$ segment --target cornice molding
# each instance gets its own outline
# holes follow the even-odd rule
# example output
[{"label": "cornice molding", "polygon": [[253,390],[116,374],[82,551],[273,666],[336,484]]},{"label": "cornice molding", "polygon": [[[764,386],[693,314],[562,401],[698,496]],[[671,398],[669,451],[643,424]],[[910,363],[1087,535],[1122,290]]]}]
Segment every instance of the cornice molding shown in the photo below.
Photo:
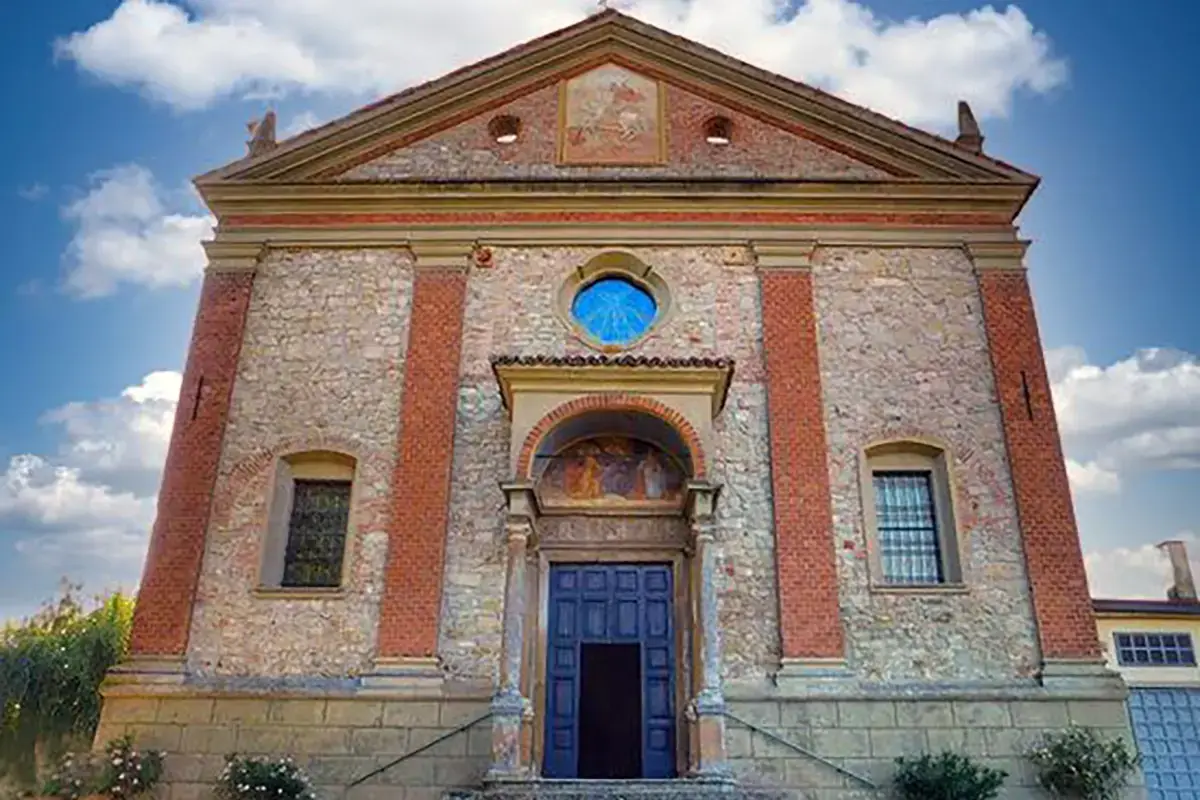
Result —
[{"label": "cornice molding", "polygon": [[1014,240],[1004,242],[968,242],[964,245],[967,253],[977,271],[1004,270],[1025,270],[1024,258],[1030,243],[1028,240]]},{"label": "cornice molding", "polygon": [[222,261],[229,268],[253,269],[248,253],[259,253],[271,248],[409,248],[415,240],[423,241],[427,247],[444,240],[451,243],[451,250],[442,254],[456,260],[469,252],[470,243],[495,250],[516,247],[590,247],[610,249],[654,247],[753,247],[766,253],[778,243],[782,248],[795,247],[797,242],[813,242],[822,247],[925,248],[963,248],[969,246],[1008,248],[1016,241],[1012,226],[913,228],[884,228],[847,225],[802,225],[781,227],[759,225],[671,224],[545,224],[502,226],[463,224],[435,228],[387,227],[346,225],[311,228],[287,228],[267,227],[218,230],[216,241],[205,243],[206,248],[226,248],[242,256]]},{"label": "cornice molding", "polygon": [[597,365],[579,366],[537,365],[496,365],[494,369],[505,405],[511,415],[521,394],[550,394],[581,395],[605,393],[624,393],[650,395],[702,395],[711,397],[712,418],[716,418],[724,406],[733,371],[732,367],[717,368]]}]

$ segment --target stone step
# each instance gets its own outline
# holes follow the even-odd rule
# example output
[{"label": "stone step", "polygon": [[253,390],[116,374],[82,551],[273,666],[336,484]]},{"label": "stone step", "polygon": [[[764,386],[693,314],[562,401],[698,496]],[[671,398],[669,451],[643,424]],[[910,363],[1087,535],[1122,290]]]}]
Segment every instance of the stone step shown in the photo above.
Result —
[{"label": "stone step", "polygon": [[543,779],[529,782],[507,782],[490,785],[475,792],[447,794],[445,800],[789,800],[790,795],[782,790],[747,786],[731,781],[710,781],[683,779],[665,780],[553,780]]}]

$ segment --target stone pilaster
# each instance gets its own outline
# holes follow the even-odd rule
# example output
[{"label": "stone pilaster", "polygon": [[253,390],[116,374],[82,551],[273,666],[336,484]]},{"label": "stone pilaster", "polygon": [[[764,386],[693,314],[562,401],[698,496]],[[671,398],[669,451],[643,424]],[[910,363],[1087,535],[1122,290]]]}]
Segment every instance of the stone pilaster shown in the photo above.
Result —
[{"label": "stone pilaster", "polygon": [[693,615],[694,693],[687,710],[691,745],[691,770],[695,777],[725,777],[729,775],[725,737],[725,704],[721,672],[721,642],[715,581],[715,509],[720,487],[706,482],[691,482],[688,488],[688,513],[691,525],[692,556],[690,570],[691,603]]},{"label": "stone pilaster", "polygon": [[531,483],[502,484],[506,497],[506,575],[499,686],[492,702],[493,724],[492,747],[492,763],[488,776],[490,780],[510,780],[526,778],[531,774],[527,743],[530,739],[527,729],[532,724],[531,703],[522,693],[523,677],[522,670],[526,648],[525,635],[528,589],[527,571],[530,548],[535,538],[536,500]]}]

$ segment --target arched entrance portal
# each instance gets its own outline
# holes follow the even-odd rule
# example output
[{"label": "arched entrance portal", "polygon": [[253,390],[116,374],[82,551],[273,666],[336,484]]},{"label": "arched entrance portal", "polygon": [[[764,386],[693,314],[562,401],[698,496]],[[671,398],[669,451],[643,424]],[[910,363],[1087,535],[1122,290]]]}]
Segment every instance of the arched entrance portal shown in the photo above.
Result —
[{"label": "arched entrance portal", "polygon": [[[496,701],[496,775],[503,778],[509,765],[519,773],[562,779],[660,779],[724,769],[722,705],[719,682],[719,643],[712,590],[711,516],[717,489],[696,477],[704,462],[695,433],[683,420],[655,412],[655,404],[587,399],[565,414],[560,408],[546,416],[550,423],[533,426],[518,461],[523,480],[508,485],[509,570],[501,688]],[[513,724],[519,703],[521,726]]]}]

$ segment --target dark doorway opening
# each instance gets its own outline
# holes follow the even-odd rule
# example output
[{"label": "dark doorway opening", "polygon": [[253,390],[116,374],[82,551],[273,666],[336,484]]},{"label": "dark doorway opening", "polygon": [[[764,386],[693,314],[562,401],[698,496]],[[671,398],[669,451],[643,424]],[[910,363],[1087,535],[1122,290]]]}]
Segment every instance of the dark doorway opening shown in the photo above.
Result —
[{"label": "dark doorway opening", "polygon": [[642,777],[642,708],[641,647],[637,644],[602,644],[582,643],[581,650],[578,777],[582,779],[636,779]]}]

